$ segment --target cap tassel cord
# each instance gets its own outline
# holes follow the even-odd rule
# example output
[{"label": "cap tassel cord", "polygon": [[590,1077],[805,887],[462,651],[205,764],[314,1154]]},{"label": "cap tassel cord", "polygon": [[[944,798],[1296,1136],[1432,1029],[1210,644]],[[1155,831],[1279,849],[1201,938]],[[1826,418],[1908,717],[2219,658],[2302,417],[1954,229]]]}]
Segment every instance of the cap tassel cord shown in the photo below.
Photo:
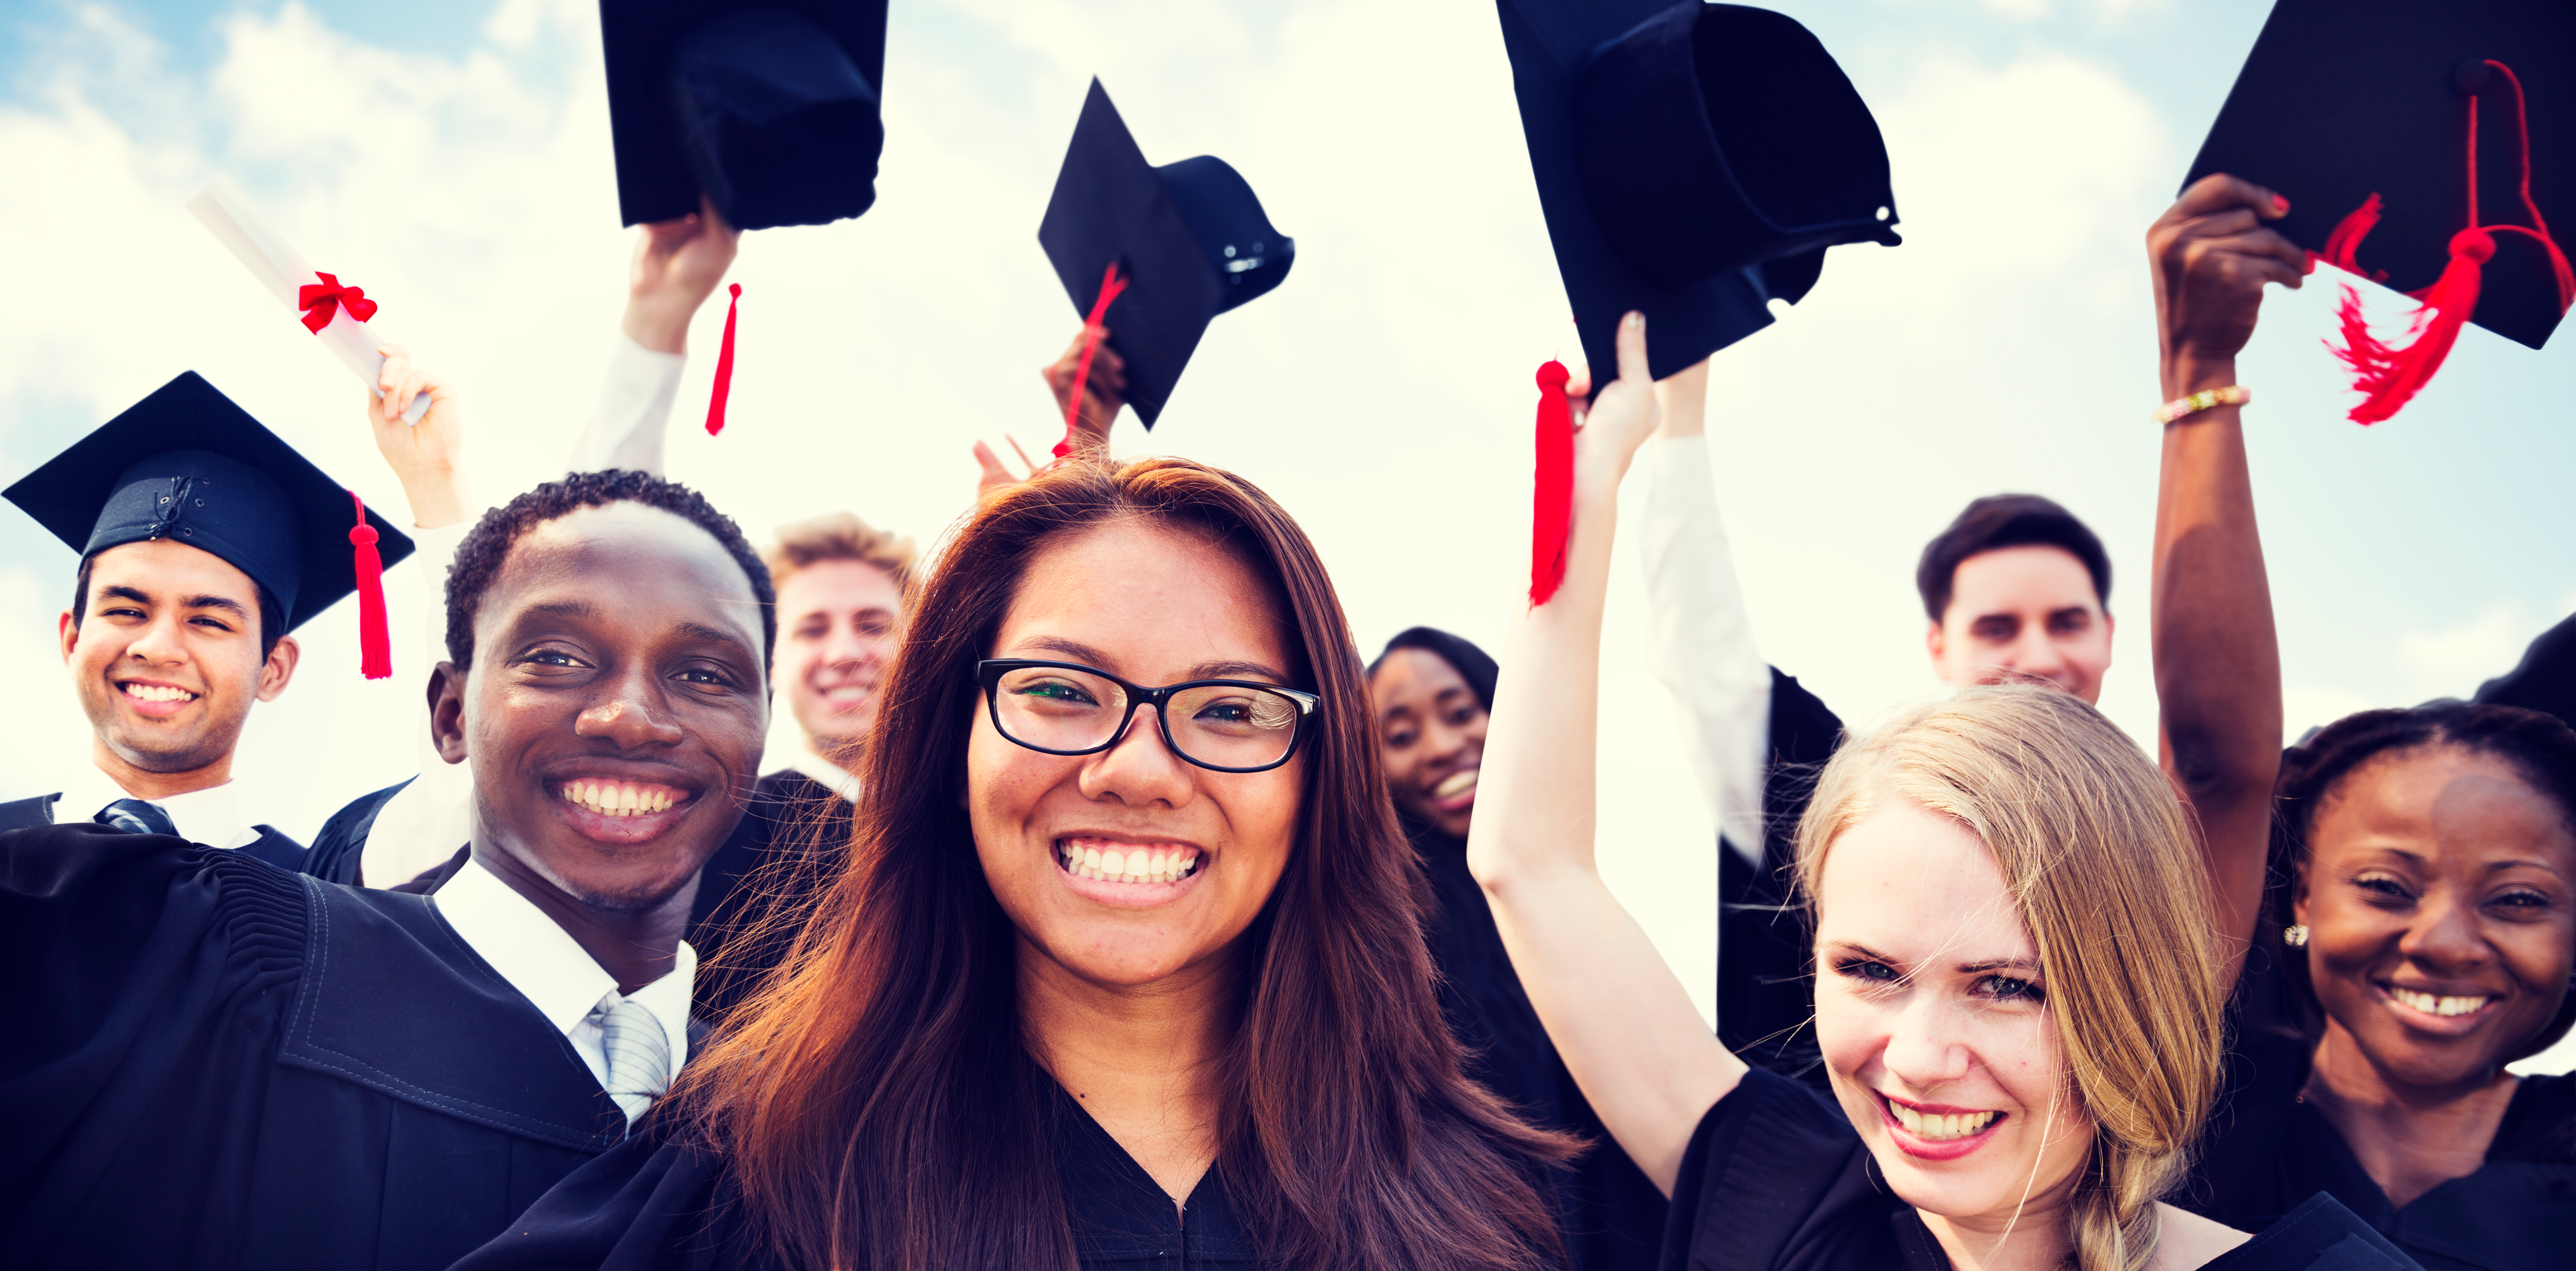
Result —
[{"label": "cap tassel cord", "polygon": [[[2467,120],[2468,227],[2451,237],[2447,267],[2432,286],[2408,294],[2418,301],[2402,345],[2383,341],[2368,329],[2357,290],[2345,285],[2338,308],[2342,343],[2328,342],[2329,349],[2354,372],[2354,389],[2365,395],[2347,417],[2364,426],[2393,417],[2422,389],[2443,363],[2480,298],[2483,264],[2494,256],[2494,233],[2517,233],[2537,241],[2547,252],[2555,275],[2562,315],[2576,299],[2576,271],[2553,239],[2531,193],[2527,113],[2519,80],[2505,64],[2489,59],[2484,64],[2502,75],[2513,91],[2521,168],[2520,199],[2533,225],[2481,224],[2477,202],[2478,97],[2470,93]],[[2320,259],[2351,274],[2384,282],[2385,271],[2365,271],[2357,262],[2357,249],[2381,218],[2381,196],[2375,192],[2331,231]]]},{"label": "cap tassel cord", "polygon": [[357,520],[348,537],[353,549],[355,587],[359,601],[359,635],[362,675],[368,679],[385,679],[392,675],[389,626],[382,581],[383,565],[377,546],[378,532],[367,523],[364,502],[353,489],[350,493]]},{"label": "cap tassel cord", "polygon": [[1571,407],[1565,388],[1571,376],[1559,361],[1550,360],[1537,370],[1536,383],[1540,390],[1535,429],[1535,493],[1533,510],[1530,602],[1533,607],[1543,605],[1556,593],[1564,577],[1570,525],[1574,459],[1574,432]]},{"label": "cap tassel cord", "polygon": [[1114,260],[1106,269],[1099,294],[1085,320],[1083,344],[1072,382],[1065,424],[1065,436],[1051,451],[1060,460],[1072,452],[1089,372],[1103,331],[1102,322],[1107,309],[1129,282],[1119,276]]},{"label": "cap tassel cord", "polygon": [[729,304],[712,386],[705,429],[709,436],[718,435],[724,427],[731,382],[733,376],[738,308],[741,285],[729,284]]}]

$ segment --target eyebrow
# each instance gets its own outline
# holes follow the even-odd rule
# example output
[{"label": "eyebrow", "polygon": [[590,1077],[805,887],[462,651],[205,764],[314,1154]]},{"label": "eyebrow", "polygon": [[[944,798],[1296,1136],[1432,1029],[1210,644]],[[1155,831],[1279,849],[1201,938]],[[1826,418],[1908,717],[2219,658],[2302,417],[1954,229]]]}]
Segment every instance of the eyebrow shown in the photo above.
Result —
[{"label": "eyebrow", "polygon": [[724,628],[695,622],[684,621],[675,625],[675,630],[689,638],[725,643],[747,652],[753,647],[738,633]]},{"label": "eyebrow", "polygon": [[[183,598],[181,607],[186,608],[219,610],[246,621],[251,613],[245,606],[230,597],[214,594],[201,594]],[[125,585],[108,585],[101,589],[101,599],[121,599],[147,605],[153,603],[150,596],[139,589]]]},{"label": "eyebrow", "polygon": [[[2002,970],[2012,970],[2036,973],[2041,969],[2035,958],[2015,957],[1988,959],[1958,964],[1953,970],[1960,974],[1977,974]],[[1855,942],[1838,940],[1829,942],[1829,946],[1872,960],[1896,966],[1906,965],[1904,960],[1884,954]]]},{"label": "eyebrow", "polygon": [[[1284,683],[1288,677],[1276,669],[1256,662],[1237,660],[1215,660],[1194,665],[1185,676],[1185,680],[1232,678],[1241,679],[1262,679]],[[1111,660],[1105,652],[1078,641],[1052,636],[1038,636],[1025,641],[1026,645],[1061,654],[1070,659],[1102,667]]]},{"label": "eyebrow", "polygon": [[529,608],[535,612],[595,620],[602,616],[600,609],[587,601],[576,599],[538,603]]}]

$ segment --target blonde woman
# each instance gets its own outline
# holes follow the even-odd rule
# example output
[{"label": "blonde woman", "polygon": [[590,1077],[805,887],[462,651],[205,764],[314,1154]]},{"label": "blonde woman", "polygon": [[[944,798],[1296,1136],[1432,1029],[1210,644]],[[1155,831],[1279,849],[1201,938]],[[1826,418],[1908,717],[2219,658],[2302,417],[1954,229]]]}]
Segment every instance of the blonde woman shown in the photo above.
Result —
[{"label": "blonde woman", "polygon": [[1489,733],[1469,855],[1533,1004],[1613,1138],[1674,1199],[1666,1265],[1845,1271],[1962,1267],[1990,1271],[2172,1271],[2415,1266],[2331,1200],[2318,1197],[2255,1237],[2163,1205],[2218,1089],[2223,975],[2230,972],[2206,865],[2166,777],[2124,736],[2073,695],[2040,687],[1973,688],[1846,745],[1824,772],[1799,833],[1798,874],[1815,921],[1816,1031],[1835,1096],[1748,1067],[1712,1039],[1676,978],[1598,878],[1591,850],[1600,618],[1619,477],[1657,417],[1640,316],[1631,314],[1620,334],[1620,379],[1600,393],[1579,436],[1572,539],[1563,589],[1515,630]]}]

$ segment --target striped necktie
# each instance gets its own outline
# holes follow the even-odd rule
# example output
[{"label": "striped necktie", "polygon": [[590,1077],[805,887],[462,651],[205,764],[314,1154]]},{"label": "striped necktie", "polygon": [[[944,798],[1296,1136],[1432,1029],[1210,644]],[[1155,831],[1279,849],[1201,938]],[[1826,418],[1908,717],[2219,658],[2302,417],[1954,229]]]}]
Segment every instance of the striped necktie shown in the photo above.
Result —
[{"label": "striped necktie", "polygon": [[95,822],[131,833],[176,836],[175,823],[166,810],[146,800],[128,798],[113,801],[94,818]]},{"label": "striped necktie", "polygon": [[626,1115],[630,1126],[668,1089],[670,1081],[670,1047],[667,1031],[648,1007],[613,990],[590,1013],[600,1026],[609,1075],[602,1085]]}]

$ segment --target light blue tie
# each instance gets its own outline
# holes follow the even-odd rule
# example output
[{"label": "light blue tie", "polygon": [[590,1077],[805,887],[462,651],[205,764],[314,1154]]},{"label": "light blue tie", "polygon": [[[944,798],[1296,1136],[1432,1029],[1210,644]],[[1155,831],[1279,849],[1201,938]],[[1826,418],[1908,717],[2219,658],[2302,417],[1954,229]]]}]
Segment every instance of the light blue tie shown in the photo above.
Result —
[{"label": "light blue tie", "polygon": [[97,822],[130,833],[176,836],[175,824],[167,811],[148,801],[129,798],[113,801],[94,818]]},{"label": "light blue tie", "polygon": [[668,1090],[670,1079],[670,1047],[667,1031],[649,1008],[612,990],[590,1014],[600,1024],[608,1071],[603,1087],[626,1114],[630,1125]]}]

